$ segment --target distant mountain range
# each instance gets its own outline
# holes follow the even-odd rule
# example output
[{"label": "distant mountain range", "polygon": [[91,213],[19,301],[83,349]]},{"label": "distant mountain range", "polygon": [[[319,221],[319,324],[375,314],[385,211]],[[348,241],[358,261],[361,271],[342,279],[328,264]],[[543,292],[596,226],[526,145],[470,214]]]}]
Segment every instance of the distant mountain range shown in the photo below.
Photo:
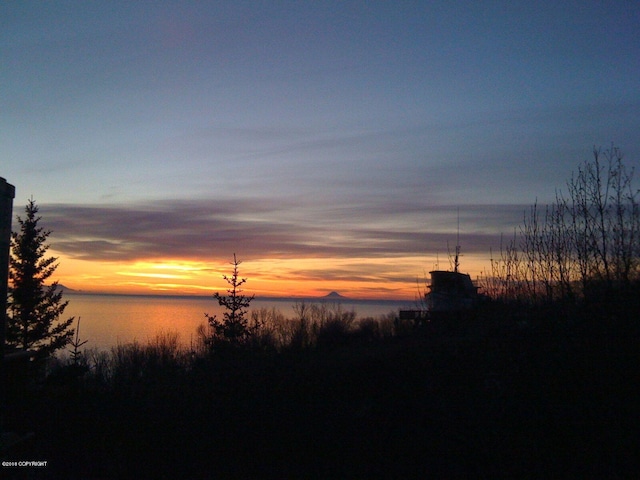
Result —
[{"label": "distant mountain range", "polygon": [[[332,291],[326,295],[318,298],[333,300],[348,300],[349,298],[342,295],[335,291]],[[62,291],[63,293],[67,292],[72,293],[82,292],[82,290],[77,290],[70,288],[63,284],[58,283],[58,290]]]},{"label": "distant mountain range", "polygon": [[345,297],[339,294],[338,292],[333,291],[331,292],[323,297],[323,298],[332,299],[345,299],[348,297]]},{"label": "distant mountain range", "polygon": [[58,290],[62,291],[63,293],[66,292],[77,292],[77,290],[72,289],[64,285],[59,283],[58,286]]}]

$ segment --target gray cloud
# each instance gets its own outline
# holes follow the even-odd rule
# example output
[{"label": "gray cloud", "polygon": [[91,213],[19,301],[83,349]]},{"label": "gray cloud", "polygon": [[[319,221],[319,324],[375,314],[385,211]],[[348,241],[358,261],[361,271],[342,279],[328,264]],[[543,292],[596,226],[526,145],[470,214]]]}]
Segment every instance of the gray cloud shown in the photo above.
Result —
[{"label": "gray cloud", "polygon": [[306,204],[288,199],[274,200],[254,199],[232,200],[166,201],[123,206],[49,204],[41,206],[42,225],[53,232],[50,238],[52,248],[70,257],[88,260],[113,261],[147,260],[168,257],[198,260],[226,259],[235,251],[245,259],[296,258],[377,258],[439,254],[455,247],[458,211],[460,216],[460,242],[467,254],[488,254],[490,248],[498,249],[500,233],[510,234],[518,223],[526,206],[427,206],[402,202],[345,205],[341,207]]}]

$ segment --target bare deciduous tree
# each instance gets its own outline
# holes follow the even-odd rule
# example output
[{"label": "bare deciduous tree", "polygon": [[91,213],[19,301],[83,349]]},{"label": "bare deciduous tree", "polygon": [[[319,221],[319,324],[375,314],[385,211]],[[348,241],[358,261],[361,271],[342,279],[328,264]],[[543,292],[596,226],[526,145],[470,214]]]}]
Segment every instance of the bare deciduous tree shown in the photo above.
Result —
[{"label": "bare deciduous tree", "polygon": [[620,150],[612,145],[608,150],[593,148],[593,161],[585,161],[567,183],[567,196],[557,191],[555,202],[545,207],[542,214],[537,202],[524,215],[523,223],[510,242],[501,246],[499,259],[491,259],[491,289],[495,296],[533,303],[572,299],[587,294],[593,286],[607,291],[625,289],[640,278],[640,207],[638,203],[639,191],[633,187],[633,170],[627,170]]}]

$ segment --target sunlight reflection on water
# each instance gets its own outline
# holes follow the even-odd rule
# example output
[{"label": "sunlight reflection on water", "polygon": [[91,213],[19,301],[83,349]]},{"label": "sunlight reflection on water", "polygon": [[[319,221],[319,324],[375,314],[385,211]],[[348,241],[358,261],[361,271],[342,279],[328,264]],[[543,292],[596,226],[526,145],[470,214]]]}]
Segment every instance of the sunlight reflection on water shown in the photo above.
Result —
[{"label": "sunlight reflection on water", "polygon": [[[198,325],[206,322],[205,313],[222,317],[222,309],[212,297],[184,297],[105,295],[66,293],[64,299],[70,301],[63,318],[71,316],[81,317],[80,330],[80,340],[88,340],[86,348],[108,349],[113,346],[134,341],[145,343],[161,332],[178,332],[181,344],[188,345],[196,340],[196,330]],[[343,310],[355,310],[359,318],[371,316],[377,317],[402,308],[413,308],[413,303],[409,301],[376,301],[340,300]],[[293,307],[298,299],[255,299],[252,303],[251,309],[264,308],[275,308],[289,318],[294,316]],[[304,299],[308,303],[333,303],[322,299]]]}]

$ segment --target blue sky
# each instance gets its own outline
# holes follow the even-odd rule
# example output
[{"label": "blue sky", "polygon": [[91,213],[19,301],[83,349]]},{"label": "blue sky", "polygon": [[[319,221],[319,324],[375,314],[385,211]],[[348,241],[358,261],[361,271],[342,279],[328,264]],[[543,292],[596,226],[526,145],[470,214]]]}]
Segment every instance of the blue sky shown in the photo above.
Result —
[{"label": "blue sky", "polygon": [[236,252],[249,262],[283,259],[352,259],[351,272],[355,280],[371,258],[406,259],[402,275],[382,265],[369,293],[386,280],[405,292],[412,257],[416,276],[432,266],[434,255],[446,256],[448,240],[454,242],[459,208],[464,250],[488,258],[487,246],[516,227],[527,204],[549,201],[596,145],[621,147],[628,167],[638,166],[640,150],[640,5],[636,2],[277,2],[58,2],[4,2],[0,7],[0,175],[16,186],[18,209],[33,195],[52,233],[51,246],[66,259],[122,261],[157,260],[171,255],[215,262]]}]

